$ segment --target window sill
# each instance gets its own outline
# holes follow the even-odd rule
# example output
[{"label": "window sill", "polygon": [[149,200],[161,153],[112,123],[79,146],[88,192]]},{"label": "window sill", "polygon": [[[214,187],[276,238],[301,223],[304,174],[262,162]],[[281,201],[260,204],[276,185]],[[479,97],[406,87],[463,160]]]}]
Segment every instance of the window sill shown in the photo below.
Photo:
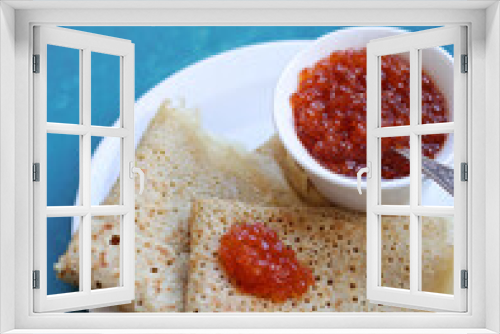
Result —
[{"label": "window sill", "polygon": [[[485,329],[471,328],[467,329],[375,329],[307,329],[307,331],[303,329],[278,329],[280,330],[265,329],[259,330],[259,333],[268,334],[302,334],[306,332],[309,334],[334,334],[338,333],[347,334],[415,334],[472,334],[495,334],[495,332]],[[12,330],[4,333],[7,334],[67,334],[71,333],[80,334],[171,334],[247,334],[253,333],[256,331],[251,329],[243,330],[224,329],[202,330],[176,329],[166,330],[162,329],[154,330],[141,330],[135,329],[125,330],[121,329],[95,330],[63,330],[59,329],[51,330],[47,329],[41,330]]]}]

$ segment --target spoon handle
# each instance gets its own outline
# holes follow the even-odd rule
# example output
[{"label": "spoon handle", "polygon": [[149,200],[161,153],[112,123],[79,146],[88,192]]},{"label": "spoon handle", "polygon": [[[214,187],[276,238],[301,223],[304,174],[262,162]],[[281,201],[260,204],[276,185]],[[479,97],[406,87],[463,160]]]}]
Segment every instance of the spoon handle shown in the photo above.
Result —
[{"label": "spoon handle", "polygon": [[[425,156],[422,156],[422,171],[424,175],[430,178],[434,181],[447,192],[452,196],[454,196],[454,169],[447,166]],[[410,153],[409,149],[393,149],[398,153],[408,159],[410,158]]]}]

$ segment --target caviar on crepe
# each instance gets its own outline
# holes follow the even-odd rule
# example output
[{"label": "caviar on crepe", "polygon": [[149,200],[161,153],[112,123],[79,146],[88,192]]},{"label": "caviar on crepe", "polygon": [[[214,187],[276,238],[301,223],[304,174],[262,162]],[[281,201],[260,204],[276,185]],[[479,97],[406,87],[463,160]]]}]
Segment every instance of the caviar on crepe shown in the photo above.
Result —
[{"label": "caviar on crepe", "polygon": [[249,224],[243,223],[232,225],[230,229],[221,239],[219,251],[219,258],[223,268],[229,278],[241,291],[277,302],[283,302],[290,298],[296,298],[305,293],[314,282],[312,271],[298,262],[295,252],[291,248],[284,245],[279,238],[276,232],[260,223]]}]

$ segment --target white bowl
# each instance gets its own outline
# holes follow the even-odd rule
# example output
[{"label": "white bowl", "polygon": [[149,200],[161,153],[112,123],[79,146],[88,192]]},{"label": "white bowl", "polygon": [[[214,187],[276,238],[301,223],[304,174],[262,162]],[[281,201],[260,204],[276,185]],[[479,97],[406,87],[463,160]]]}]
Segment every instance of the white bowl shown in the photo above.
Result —
[{"label": "white bowl", "polygon": [[[319,60],[326,57],[336,50],[355,49],[365,48],[368,42],[375,39],[387,37],[409,32],[404,30],[387,27],[356,27],[333,32],[318,39],[295,56],[284,70],[276,86],[274,100],[274,119],[278,134],[286,149],[291,155],[305,170],[311,180],[320,192],[333,202],[344,207],[366,212],[366,181],[362,182],[363,195],[358,195],[356,178],[334,173],[320,165],[307,151],[300,141],[294,128],[293,115],[289,101],[290,95],[296,91],[298,84],[298,75],[302,69],[313,66]],[[432,74],[432,78],[443,94],[448,102],[450,112],[453,112],[453,58],[441,48],[432,48],[423,53],[424,70]],[[383,204],[400,205],[409,203],[409,177],[399,179],[389,180],[382,180],[381,185]],[[449,134],[443,148],[435,159],[449,165],[453,165],[453,136]]]}]

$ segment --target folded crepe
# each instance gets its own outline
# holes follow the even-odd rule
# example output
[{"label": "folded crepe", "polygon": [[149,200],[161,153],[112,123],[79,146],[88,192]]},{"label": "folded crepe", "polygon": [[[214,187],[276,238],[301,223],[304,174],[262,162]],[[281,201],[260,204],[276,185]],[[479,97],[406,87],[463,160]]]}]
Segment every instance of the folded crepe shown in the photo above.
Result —
[{"label": "folded crepe", "polygon": [[[376,311],[414,311],[407,309],[371,304],[366,297],[366,214],[333,207],[322,208],[302,207],[267,207],[234,201],[228,201],[216,199],[200,199],[194,205],[190,220],[191,232],[191,245],[186,302],[186,311],[197,312],[226,312],[311,311],[359,312]],[[232,224],[260,222],[277,232],[280,239],[294,250],[300,263],[312,269],[315,283],[304,295],[297,299],[290,299],[283,303],[277,303],[242,292],[230,282],[218,260],[218,251],[221,237]],[[391,238],[385,238],[384,246],[397,251],[397,257],[394,261],[394,253],[388,252],[382,259],[386,274],[382,280],[383,286],[395,286],[405,288],[409,278],[407,268],[409,257],[406,237],[400,230],[405,230],[403,217],[384,217],[383,222],[384,233]],[[434,268],[441,262],[432,254],[426,254],[424,259]],[[441,256],[445,251],[445,247],[439,250]],[[428,282],[432,288],[432,282]]]},{"label": "folded crepe", "polygon": [[[255,153],[248,153],[238,147],[214,138],[201,129],[196,111],[172,107],[165,103],[158,111],[144,135],[136,151],[136,166],[142,169],[146,175],[144,193],[136,196],[136,297],[133,303],[121,306],[120,311],[156,312],[183,311],[189,248],[188,219],[194,197],[213,197],[237,200],[265,205],[297,206],[303,204],[280,173],[268,173],[269,170],[279,170],[274,161]],[[92,224],[92,288],[118,287],[120,261],[118,248],[111,241],[120,235],[119,217],[94,217]],[[79,238],[77,232],[73,237],[66,253],[61,256],[55,267],[58,277],[67,282],[78,284]],[[103,205],[117,204],[119,196],[119,183],[118,179]],[[139,186],[136,182],[136,195]]]},{"label": "folded crepe", "polygon": [[271,161],[271,166],[275,163],[290,185],[303,201],[309,206],[330,206],[331,204],[329,200],[317,190],[306,172],[287,151],[281,141],[278,135],[274,134],[267,142],[256,150]]}]

